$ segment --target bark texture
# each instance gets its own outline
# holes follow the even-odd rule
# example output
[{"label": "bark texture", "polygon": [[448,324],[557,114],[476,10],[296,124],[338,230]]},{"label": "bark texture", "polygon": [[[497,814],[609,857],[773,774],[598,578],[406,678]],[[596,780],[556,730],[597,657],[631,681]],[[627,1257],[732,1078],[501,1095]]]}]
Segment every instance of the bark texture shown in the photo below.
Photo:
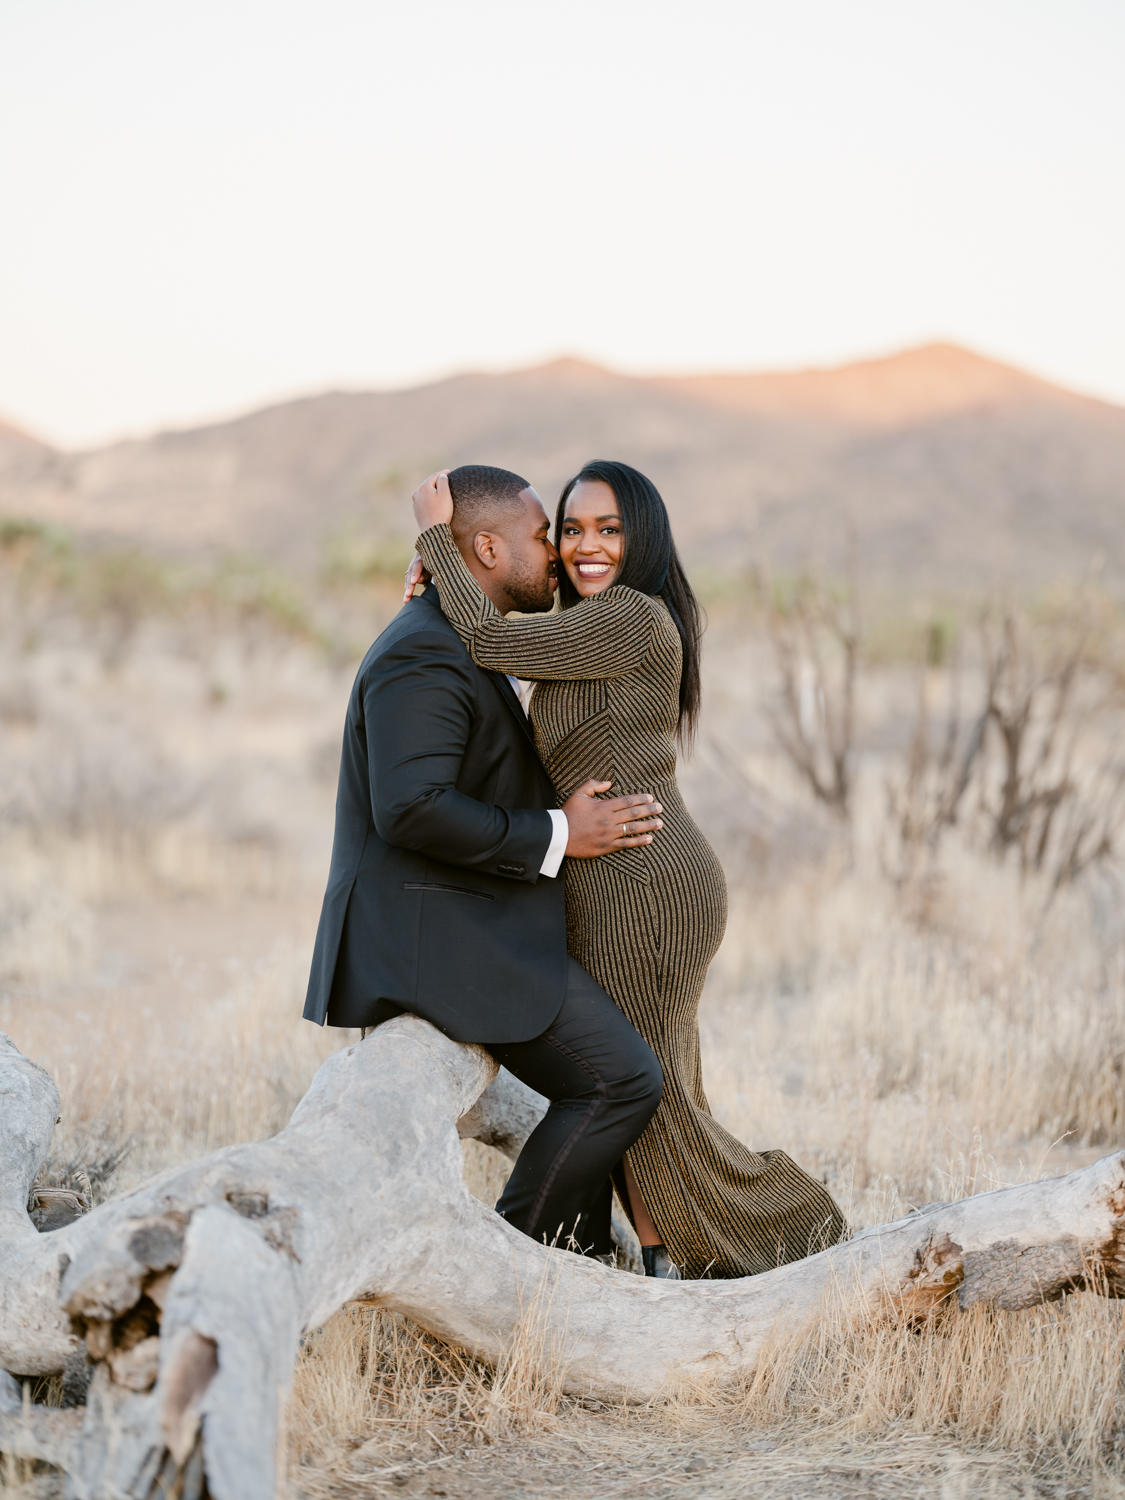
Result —
[{"label": "bark texture", "polygon": [[[920,1316],[945,1300],[1021,1308],[1081,1286],[1125,1294],[1125,1153],[1078,1172],[930,1208],[793,1265],[741,1281],[676,1283],[642,1279],[531,1242],[467,1194],[457,1130],[515,1154],[542,1113],[543,1101],[497,1067],[481,1048],[454,1044],[422,1020],[403,1016],[326,1061],[284,1131],[270,1141],[226,1149],[163,1176],[52,1232],[39,1233],[28,1214],[29,1191],[48,1148],[60,1105],[52,1080],[0,1034],[0,1371],[0,1451],[47,1460],[66,1470],[77,1499],[149,1497],[176,1483],[186,1498],[269,1500],[279,1492],[284,1407],[300,1336],[350,1300],[394,1308],[490,1362],[502,1356],[530,1306],[567,1389],[609,1400],[654,1397],[689,1377],[736,1381],[752,1372],[762,1340],[779,1321],[813,1316],[830,1293],[866,1316]],[[29,1409],[21,1377],[62,1371],[75,1385],[92,1376],[84,1410]]]}]

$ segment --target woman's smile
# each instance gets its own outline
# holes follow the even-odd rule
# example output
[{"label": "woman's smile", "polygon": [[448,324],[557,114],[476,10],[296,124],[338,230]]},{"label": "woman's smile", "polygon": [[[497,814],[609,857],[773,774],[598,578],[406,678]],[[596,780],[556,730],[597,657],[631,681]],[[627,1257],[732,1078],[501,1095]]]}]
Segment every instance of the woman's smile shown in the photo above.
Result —
[{"label": "woman's smile", "polygon": [[612,586],[622,564],[624,536],[616,498],[611,487],[602,481],[584,481],[575,485],[568,498],[558,544],[561,560],[577,593],[586,598]]}]

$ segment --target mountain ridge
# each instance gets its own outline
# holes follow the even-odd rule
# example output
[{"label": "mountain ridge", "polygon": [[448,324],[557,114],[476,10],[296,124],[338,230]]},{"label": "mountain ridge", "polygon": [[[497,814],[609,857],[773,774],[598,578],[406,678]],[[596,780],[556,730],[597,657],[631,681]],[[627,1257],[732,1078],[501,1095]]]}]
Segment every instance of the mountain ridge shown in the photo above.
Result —
[{"label": "mountain ridge", "polygon": [[666,496],[682,551],[695,564],[735,572],[763,554],[776,566],[838,565],[851,539],[871,577],[906,584],[974,587],[993,582],[1032,584],[1085,571],[1094,552],[1104,555],[1108,580],[1125,583],[1125,409],[1073,392],[951,344],[932,344],[831,369],[715,375],[626,375],[570,358],[508,373],[467,372],[405,390],[321,392],[265,407],[218,423],[166,431],[84,451],[64,452],[0,423],[0,513],[60,522],[93,539],[125,541],[176,553],[250,550],[301,570],[317,567],[333,537],[352,533],[399,550],[411,540],[408,493],[430,468],[472,461],[499,463],[529,477],[550,508],[561,484],[590,457],[618,457],[648,472]]}]

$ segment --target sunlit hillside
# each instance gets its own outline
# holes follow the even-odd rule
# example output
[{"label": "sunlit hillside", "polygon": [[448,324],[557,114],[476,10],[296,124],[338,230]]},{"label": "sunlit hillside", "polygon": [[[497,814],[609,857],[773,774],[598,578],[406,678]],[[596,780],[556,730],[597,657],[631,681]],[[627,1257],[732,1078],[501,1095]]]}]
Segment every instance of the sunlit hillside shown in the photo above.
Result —
[{"label": "sunlit hillside", "polygon": [[308,575],[330,559],[362,558],[396,568],[412,539],[407,498],[415,483],[434,467],[481,461],[511,467],[536,485],[550,507],[565,479],[590,457],[622,458],[650,474],[667,497],[684,552],[698,567],[734,577],[763,558],[788,569],[816,561],[838,571],[851,558],[874,585],[962,592],[1006,584],[1023,587],[1086,574],[1093,564],[1120,583],[1125,555],[1125,410],[1067,392],[952,346],[932,346],[839,369],[770,375],[632,378],[571,360],[502,375],[469,374],[407,391],[325,393],[216,425],[163,434],[86,453],[62,453],[0,427],[0,514],[63,523],[84,536],[141,544],[178,557],[246,553]]}]

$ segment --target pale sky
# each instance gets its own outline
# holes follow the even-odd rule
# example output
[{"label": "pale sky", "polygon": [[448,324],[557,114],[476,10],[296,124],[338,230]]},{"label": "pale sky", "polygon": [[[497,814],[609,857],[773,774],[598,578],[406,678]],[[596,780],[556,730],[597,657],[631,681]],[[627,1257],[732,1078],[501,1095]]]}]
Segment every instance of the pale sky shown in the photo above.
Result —
[{"label": "pale sky", "polygon": [[407,385],[465,368],[506,369],[570,353],[628,371],[766,369],[837,363],[935,339],[953,340],[1088,392],[1125,402],[1125,8],[1123,0],[573,0],[95,0],[0,0],[0,415],[58,442],[80,444],[211,419],[317,389]]}]

